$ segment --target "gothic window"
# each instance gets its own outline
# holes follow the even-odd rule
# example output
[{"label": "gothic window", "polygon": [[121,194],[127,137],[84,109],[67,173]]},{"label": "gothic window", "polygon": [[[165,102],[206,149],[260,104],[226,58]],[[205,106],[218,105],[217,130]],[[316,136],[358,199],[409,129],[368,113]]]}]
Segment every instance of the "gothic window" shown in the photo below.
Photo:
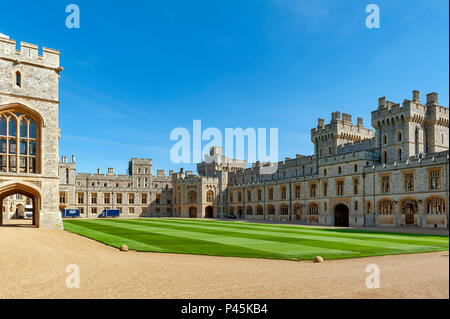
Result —
[{"label": "gothic window", "polygon": [[258,206],[257,209],[256,214],[259,215],[263,215],[263,208],[260,206]]},{"label": "gothic window", "polygon": [[405,173],[403,177],[404,177],[404,190],[407,191],[414,191],[414,173],[412,172],[407,172],[409,173]]},{"label": "gothic window", "polygon": [[258,201],[261,201],[262,199],[262,192],[259,188],[258,190]]},{"label": "gothic window", "polygon": [[393,208],[393,202],[390,200],[386,200],[388,199],[380,201],[379,206],[379,212],[377,212],[381,215],[391,215],[394,213]]},{"label": "gothic window", "polygon": [[275,210],[274,206],[270,205],[268,207],[268,215],[275,215]]},{"label": "gothic window", "polygon": [[397,133],[397,141],[400,142],[402,141],[402,135],[400,131]]},{"label": "gothic window", "polygon": [[280,215],[288,215],[288,206],[281,206],[280,209]]},{"label": "gothic window", "polygon": [[318,215],[318,205],[316,203],[312,203],[309,207],[308,214],[311,215]]},{"label": "gothic window", "polygon": [[0,113],[0,171],[6,172],[27,173],[37,173],[37,154],[38,148],[37,129],[36,122],[28,114],[24,114],[17,112],[4,111],[3,113]]},{"label": "gothic window", "polygon": [[383,144],[386,145],[387,143],[387,136],[385,135],[383,135]]},{"label": "gothic window", "polygon": [[440,173],[441,173],[440,169],[433,169],[429,171],[429,186],[431,190],[440,189],[441,187],[441,180]]},{"label": "gothic window", "polygon": [[207,193],[207,202],[213,202],[214,200],[214,192],[211,190],[210,189]]},{"label": "gothic window", "polygon": [[400,161],[401,161],[402,155],[402,150],[399,148],[397,151],[397,160]]},{"label": "gothic window", "polygon": [[446,214],[446,209],[445,200],[441,198],[435,197],[433,197],[426,200],[426,210],[427,214]]}]

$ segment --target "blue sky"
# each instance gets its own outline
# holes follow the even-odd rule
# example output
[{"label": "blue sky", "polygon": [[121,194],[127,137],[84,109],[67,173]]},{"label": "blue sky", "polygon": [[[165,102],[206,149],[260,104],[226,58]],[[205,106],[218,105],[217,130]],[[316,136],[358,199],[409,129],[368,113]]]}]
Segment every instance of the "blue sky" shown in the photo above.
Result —
[{"label": "blue sky", "polygon": [[[354,122],[361,115],[370,127],[370,112],[376,107],[379,96],[398,102],[411,97],[413,88],[420,90],[423,102],[427,93],[438,91],[440,104],[448,107],[449,65],[449,5],[447,0],[386,0],[380,1],[280,0],[106,1],[73,1],[34,1],[8,2],[7,8],[0,9],[0,31],[15,40],[28,42],[60,50],[63,70],[60,83],[60,155],[76,155],[78,172],[93,172],[98,168],[114,167],[117,173],[125,173],[129,157],[153,158],[154,169],[196,169],[194,164],[173,164],[168,154],[175,142],[169,140],[170,132],[177,127],[184,127],[192,131],[192,120],[201,119],[203,128],[216,127],[223,131],[228,127],[279,128],[279,158],[313,153],[309,133],[316,124],[319,116],[328,122],[333,111],[352,113]],[[381,12],[381,29],[367,29],[365,7],[371,3],[379,4]],[[81,11],[81,29],[67,29],[65,7],[71,3],[77,4]]]}]

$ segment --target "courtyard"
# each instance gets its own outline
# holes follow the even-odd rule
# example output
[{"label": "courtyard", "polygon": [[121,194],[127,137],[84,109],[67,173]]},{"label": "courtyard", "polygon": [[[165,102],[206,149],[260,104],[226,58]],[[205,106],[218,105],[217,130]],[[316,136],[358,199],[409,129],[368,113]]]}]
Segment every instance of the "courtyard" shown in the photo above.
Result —
[{"label": "courtyard", "polygon": [[[449,297],[449,251],[426,253],[331,260],[315,265],[311,260],[303,261],[251,258],[242,258],[144,252],[121,252],[117,249],[90,239],[65,231],[33,228],[29,225],[0,227],[0,274],[2,281],[0,288],[0,298],[445,298]],[[380,269],[380,289],[368,289],[364,283],[367,277],[366,266],[376,264]],[[65,281],[68,275],[65,268],[72,263],[80,267],[80,288],[66,288]]]}]

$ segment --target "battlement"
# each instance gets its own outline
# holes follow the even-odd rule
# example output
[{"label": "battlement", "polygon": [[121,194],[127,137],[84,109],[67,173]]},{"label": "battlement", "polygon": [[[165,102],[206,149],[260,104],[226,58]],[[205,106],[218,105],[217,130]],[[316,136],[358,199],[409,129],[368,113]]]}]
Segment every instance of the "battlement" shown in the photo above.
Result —
[{"label": "battlement", "polygon": [[60,67],[60,51],[44,47],[42,49],[42,53],[40,53],[38,45],[36,45],[24,42],[20,42],[20,48],[18,51],[16,41],[4,37],[0,37],[0,59],[7,59],[13,61],[17,64],[24,63],[29,64],[36,65],[48,68],[58,69],[62,70]]}]

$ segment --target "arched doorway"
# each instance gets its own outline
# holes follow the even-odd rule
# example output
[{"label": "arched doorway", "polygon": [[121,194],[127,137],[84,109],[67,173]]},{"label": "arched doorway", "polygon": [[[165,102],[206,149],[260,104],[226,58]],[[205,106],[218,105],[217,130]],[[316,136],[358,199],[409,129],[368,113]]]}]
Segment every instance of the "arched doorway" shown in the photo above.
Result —
[{"label": "arched doorway", "polygon": [[238,207],[238,216],[239,218],[243,218],[244,217],[243,208],[242,207]]},{"label": "arched doorway", "polygon": [[197,207],[193,206],[194,207],[190,207],[189,210],[189,217],[192,218],[197,218]]},{"label": "arched doorway", "polygon": [[205,218],[214,218],[214,210],[212,206],[207,206],[205,209]]},{"label": "arched doorway", "polygon": [[[10,196],[15,194],[19,194],[28,197],[31,201],[33,213],[32,215],[31,224],[36,227],[39,227],[39,213],[41,205],[41,196],[38,190],[31,186],[26,185],[21,183],[10,183],[0,187],[0,207],[4,207],[4,199]],[[0,215],[0,226],[5,224],[6,221],[4,217],[4,211]]]},{"label": "arched doorway", "polygon": [[414,219],[415,214],[418,214],[418,202],[414,199],[406,199],[401,202],[402,215],[403,213],[405,216],[405,224],[408,225],[414,225],[415,223],[415,217]]},{"label": "arched doorway", "polygon": [[340,227],[349,227],[349,209],[346,205],[342,204],[338,204],[335,208],[335,226]]}]

